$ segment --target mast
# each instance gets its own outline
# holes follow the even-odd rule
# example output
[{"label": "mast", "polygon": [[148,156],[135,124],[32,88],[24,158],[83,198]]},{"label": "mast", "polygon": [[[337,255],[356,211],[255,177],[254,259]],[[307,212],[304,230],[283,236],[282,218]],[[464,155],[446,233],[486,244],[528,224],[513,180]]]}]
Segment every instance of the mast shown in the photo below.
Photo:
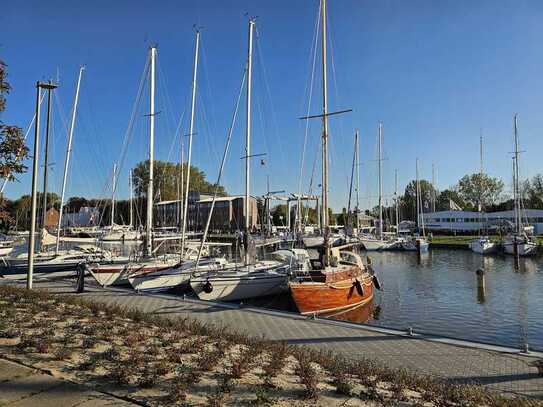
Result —
[{"label": "mast", "polygon": [[399,221],[398,202],[398,171],[399,170],[395,169],[395,194],[394,192],[395,198],[395,215],[396,231],[396,235],[400,234],[399,233]]},{"label": "mast", "polygon": [[198,64],[199,42],[200,34],[199,30],[196,30],[195,51],[193,69],[192,87],[191,110],[189,129],[189,139],[188,152],[186,181],[185,190],[185,194],[183,208],[182,228],[181,247],[181,255],[184,256],[185,238],[187,222],[188,199],[190,183],[190,173],[192,150],[192,145],[194,126],[194,120],[196,101],[197,72]]},{"label": "mast", "polygon": [[[49,137],[51,122],[51,105],[52,91],[55,87],[50,79],[46,88],[48,93],[47,100],[46,132],[45,143],[44,169],[43,192],[43,198],[42,227],[42,231],[45,230],[46,225],[47,205],[47,191],[48,171]],[[40,252],[43,248],[40,244]]]},{"label": "mast", "polygon": [[[247,64],[246,103],[246,138],[245,161],[245,235],[248,247],[250,223],[249,222],[250,208],[250,156],[251,152],[250,148],[251,126],[251,110],[252,76],[252,62],[253,40],[253,34],[255,21],[251,18],[249,22],[248,51]],[[245,247],[245,265],[247,265],[249,260],[249,252],[247,247]],[[286,215],[290,217],[290,213]]]},{"label": "mast", "polygon": [[31,218],[28,253],[28,261],[27,280],[26,285],[27,289],[32,289],[33,281],[33,272],[34,256],[35,240],[36,218],[37,196],[38,160],[39,162],[39,134],[41,87],[39,80],[36,84],[37,96],[36,96],[35,119],[35,128],[34,141],[33,162],[32,181],[31,192]]},{"label": "mast", "polygon": [[129,172],[129,216],[130,228],[132,229],[134,228],[133,223],[133,189],[132,182],[133,182],[132,178],[133,174],[132,173],[132,168]]},{"label": "mast", "polygon": [[383,229],[383,219],[382,196],[382,138],[383,126],[382,122],[379,122],[379,131],[378,152],[379,156],[378,163],[379,169],[378,171],[379,189],[379,239],[382,239]]},{"label": "mast", "polygon": [[62,186],[61,199],[58,223],[57,228],[56,253],[57,255],[59,251],[60,239],[60,233],[62,224],[62,220],[64,205],[65,193],[67,177],[72,146],[73,134],[75,126],[75,122],[78,102],[79,96],[80,87],[84,66],[81,66],[79,72],[72,114],[67,148],[64,169],[63,182]]},{"label": "mast", "polygon": [[422,235],[425,236],[425,232],[424,221],[422,214],[422,203],[421,190],[419,176],[419,161],[417,157],[416,162],[416,183],[417,205],[417,226],[422,228]]},{"label": "mast", "polygon": [[352,163],[350,181],[349,192],[347,212],[347,221],[345,225],[345,233],[347,233],[347,227],[351,227],[352,223],[351,212],[351,200],[355,174],[355,168],[357,160],[357,153],[356,151],[357,135],[355,131],[355,136],[354,143]]},{"label": "mast", "polygon": [[115,222],[114,224],[115,210],[115,202],[116,182],[117,182],[116,177],[117,165],[115,162],[113,165],[112,190],[112,198],[111,219],[111,228],[113,229]]},{"label": "mast", "polygon": [[156,46],[152,46],[149,51],[150,55],[150,111],[149,115],[150,119],[149,159],[149,176],[147,196],[146,227],[145,252],[146,256],[152,254],[152,236],[153,220],[154,180],[154,148],[155,102],[155,71],[156,53],[157,49]]},{"label": "mast", "polygon": [[360,224],[359,219],[359,196],[360,182],[359,165],[360,167],[359,158],[359,131],[357,130],[356,129],[355,136],[356,161],[355,166],[356,164],[356,223],[357,233]]},{"label": "mast", "polygon": [[436,210],[436,185],[435,170],[435,166],[433,162],[432,165],[432,188],[433,186],[432,193],[432,212],[435,212]]},{"label": "mast", "polygon": [[483,180],[484,171],[483,162],[483,138],[482,131],[481,129],[480,140],[480,174],[479,172],[480,178],[480,186],[479,207],[480,213],[483,209],[483,190],[482,186]]},{"label": "mast", "polygon": [[322,135],[322,216],[322,221],[324,240],[324,267],[329,265],[330,252],[329,241],[328,194],[328,119],[327,115],[328,111],[327,86],[327,35],[326,0],[322,0],[321,12],[322,22],[322,86],[323,98]]},{"label": "mast", "polygon": [[520,236],[521,230],[521,225],[520,202],[519,177],[519,147],[518,138],[517,115],[515,112],[514,117],[514,145],[515,149],[514,154],[514,191],[515,213],[515,224],[516,233]]}]

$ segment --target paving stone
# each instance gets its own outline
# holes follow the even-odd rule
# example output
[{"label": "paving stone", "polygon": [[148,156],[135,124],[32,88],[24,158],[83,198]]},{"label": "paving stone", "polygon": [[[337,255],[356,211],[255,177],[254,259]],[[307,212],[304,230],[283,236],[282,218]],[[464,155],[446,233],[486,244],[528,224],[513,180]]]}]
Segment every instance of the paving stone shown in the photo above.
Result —
[{"label": "paving stone", "polygon": [[[537,375],[537,369],[528,365],[535,359],[524,356],[504,353],[475,347],[462,346],[422,339],[377,332],[363,327],[334,324],[324,320],[311,320],[285,313],[275,313],[257,312],[252,309],[220,307],[214,304],[171,295],[142,295],[128,289],[108,288],[104,289],[87,281],[85,293],[78,295],[91,300],[133,308],[167,317],[190,317],[203,322],[227,327],[232,330],[242,331],[252,336],[309,346],[316,349],[332,349],[352,360],[367,358],[387,365],[393,368],[406,368],[416,373],[438,377],[461,383],[479,383],[502,391],[526,394],[543,397],[543,378]],[[73,285],[69,282],[57,280],[36,282],[35,288],[45,288],[53,292],[73,293]]]}]

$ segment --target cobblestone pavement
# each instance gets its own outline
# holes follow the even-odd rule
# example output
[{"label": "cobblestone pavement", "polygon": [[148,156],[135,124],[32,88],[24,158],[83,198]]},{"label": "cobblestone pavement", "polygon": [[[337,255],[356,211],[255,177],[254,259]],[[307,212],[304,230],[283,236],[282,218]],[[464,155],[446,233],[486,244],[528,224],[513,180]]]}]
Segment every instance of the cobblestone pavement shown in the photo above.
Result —
[{"label": "cobblestone pavement", "polygon": [[0,358],[0,406],[27,407],[79,407],[136,406],[121,399],[88,389],[80,385],[62,380],[28,367]]},{"label": "cobblestone pavement", "polygon": [[[270,340],[282,341],[336,352],[353,359],[367,358],[381,362],[393,368],[403,368],[420,373],[445,378],[454,382],[483,384],[498,390],[543,398],[543,377],[539,376],[536,368],[531,365],[540,354],[527,355],[516,352],[504,352],[465,343],[460,346],[447,340],[420,338],[396,334],[366,326],[334,322],[321,319],[313,320],[294,314],[205,302],[173,295],[149,295],[137,294],[133,290],[116,288],[101,288],[87,281],[85,292],[78,295],[94,300],[135,308],[169,317],[190,317],[203,322],[222,326],[254,336],[261,336]],[[74,292],[73,285],[65,280],[35,282],[35,288],[43,288],[56,292],[70,294]]]}]

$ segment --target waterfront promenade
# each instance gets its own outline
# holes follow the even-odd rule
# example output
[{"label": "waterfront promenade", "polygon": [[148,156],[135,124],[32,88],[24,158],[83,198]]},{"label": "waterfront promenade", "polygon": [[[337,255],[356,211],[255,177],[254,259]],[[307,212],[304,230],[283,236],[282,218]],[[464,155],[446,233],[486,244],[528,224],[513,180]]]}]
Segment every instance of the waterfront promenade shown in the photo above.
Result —
[{"label": "waterfront promenade", "polygon": [[[171,295],[142,295],[128,289],[116,288],[101,288],[87,280],[85,292],[78,295],[90,300],[129,307],[167,317],[190,317],[202,322],[226,327],[231,330],[240,332],[274,341],[286,341],[291,344],[308,346],[319,349],[331,350],[353,359],[368,358],[395,368],[404,368],[410,371],[442,378],[459,383],[477,383],[505,392],[543,398],[543,380],[533,363],[543,357],[541,353],[522,354],[519,350],[417,335],[412,336],[396,331],[362,325],[318,319],[313,320],[296,314],[272,311],[229,304],[208,303],[191,298]],[[66,294],[74,293],[72,282],[65,280],[44,280],[35,282],[35,288]],[[9,283],[0,279],[0,283]]]}]

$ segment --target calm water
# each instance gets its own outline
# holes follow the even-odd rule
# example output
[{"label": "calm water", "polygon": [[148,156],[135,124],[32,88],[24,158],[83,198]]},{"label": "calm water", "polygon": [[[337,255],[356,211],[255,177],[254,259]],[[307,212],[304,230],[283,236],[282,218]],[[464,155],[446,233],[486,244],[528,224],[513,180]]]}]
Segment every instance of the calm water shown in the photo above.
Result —
[{"label": "calm water", "polygon": [[[516,269],[513,257],[490,256],[483,257],[469,251],[436,249],[419,258],[416,253],[399,253],[387,252],[370,254],[374,268],[384,287],[384,291],[375,297],[374,304],[381,309],[368,323],[374,325],[404,329],[410,326],[416,331],[443,335],[458,338],[518,347],[526,337],[531,348],[543,350],[543,258],[522,258]],[[486,272],[484,293],[478,290],[475,270],[483,265]]]}]

